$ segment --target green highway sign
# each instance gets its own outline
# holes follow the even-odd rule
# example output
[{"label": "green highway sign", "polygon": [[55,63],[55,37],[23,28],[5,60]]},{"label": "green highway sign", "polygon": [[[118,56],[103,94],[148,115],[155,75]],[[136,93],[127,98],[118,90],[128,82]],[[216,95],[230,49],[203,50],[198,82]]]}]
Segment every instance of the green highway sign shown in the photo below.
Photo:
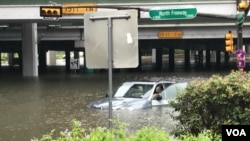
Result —
[{"label": "green highway sign", "polygon": [[168,20],[185,19],[190,19],[195,18],[197,14],[197,10],[196,7],[192,6],[186,6],[184,7],[170,7],[164,8],[166,7],[157,8],[153,8],[149,10],[149,15],[152,20]]}]

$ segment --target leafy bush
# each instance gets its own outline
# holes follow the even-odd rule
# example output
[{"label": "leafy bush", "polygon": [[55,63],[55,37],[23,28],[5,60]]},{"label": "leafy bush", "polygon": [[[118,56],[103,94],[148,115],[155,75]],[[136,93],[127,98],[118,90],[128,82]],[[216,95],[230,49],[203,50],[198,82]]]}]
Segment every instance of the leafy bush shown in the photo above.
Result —
[{"label": "leafy bush", "polygon": [[174,118],[179,121],[182,131],[191,133],[196,135],[204,130],[204,129],[211,130],[213,133],[220,134],[221,130],[221,125],[226,124],[236,125],[239,124],[249,124],[250,120],[250,73],[239,71],[232,71],[229,75],[223,76],[217,74],[212,76],[208,80],[204,80],[199,79],[191,81],[188,85],[186,90],[179,93],[175,103],[172,102],[171,104],[179,114]]},{"label": "leafy bush", "polygon": [[129,139],[129,141],[171,141],[170,138],[170,137],[165,131],[161,130],[158,128],[154,126],[147,126],[145,127],[140,130],[138,130],[136,134],[131,136]]},{"label": "leafy bush", "polygon": [[[197,136],[190,134],[181,135],[179,140],[178,138],[175,139],[163,130],[158,127],[148,125],[139,130],[134,134],[128,135],[126,133],[126,124],[122,123],[118,121],[114,121],[114,126],[112,129],[108,129],[100,127],[94,128],[96,129],[91,129],[90,133],[88,134],[86,133],[84,129],[80,127],[81,123],[77,120],[73,120],[72,123],[73,123],[72,128],[73,129],[69,130],[61,131],[59,137],[56,137],[55,132],[55,130],[52,130],[49,134],[43,135],[40,139],[36,138],[35,139],[31,139],[31,141],[212,141],[211,134],[211,132],[203,132]],[[218,141],[222,138],[218,137],[216,140],[212,140],[214,141]]]},{"label": "leafy bush", "polygon": [[85,137],[84,141],[127,141],[126,130],[126,124],[114,120],[113,122],[114,124],[112,129],[109,129],[98,127],[94,129],[92,129],[89,135]]},{"label": "leafy bush", "polygon": [[217,135],[215,135],[209,130],[205,130],[207,131],[204,131],[200,133],[196,136],[192,134],[188,133],[188,134],[181,135],[180,138],[181,141],[221,141],[221,136]]},{"label": "leafy bush", "polygon": [[112,129],[108,129],[99,127],[94,129],[91,129],[90,134],[87,134],[84,129],[80,127],[81,125],[80,121],[74,120],[72,122],[72,129],[70,130],[66,129],[65,131],[61,131],[59,137],[56,137],[55,133],[54,135],[55,130],[53,130],[48,134],[42,136],[41,139],[35,138],[36,139],[32,139],[32,141],[127,141],[125,131],[126,124],[124,124],[118,121],[114,121],[112,122],[116,124],[114,126]]}]

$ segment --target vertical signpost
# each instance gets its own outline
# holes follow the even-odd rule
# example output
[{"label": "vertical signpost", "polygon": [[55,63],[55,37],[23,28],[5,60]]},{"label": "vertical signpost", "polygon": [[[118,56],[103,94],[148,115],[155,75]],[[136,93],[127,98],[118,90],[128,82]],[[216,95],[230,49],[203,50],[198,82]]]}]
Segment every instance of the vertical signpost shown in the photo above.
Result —
[{"label": "vertical signpost", "polygon": [[137,10],[121,10],[115,12],[111,11],[101,12],[96,12],[86,13],[84,16],[85,47],[86,55],[86,64],[88,68],[108,68],[109,76],[109,128],[113,127],[112,126],[112,93],[113,95],[112,86],[112,68],[132,68],[138,66],[138,31]]},{"label": "vertical signpost", "polygon": [[76,74],[76,70],[79,70],[80,68],[80,63],[79,59],[70,59],[70,70],[74,70]]},{"label": "vertical signpost", "polygon": [[243,24],[245,20],[245,18],[248,14],[249,10],[249,4],[247,0],[236,0],[237,8],[238,14],[236,15],[236,19],[238,39],[238,44],[237,42],[238,49],[236,53],[237,57],[237,67],[241,70],[243,70],[245,66],[245,51],[243,49],[243,43],[242,30]]},{"label": "vertical signpost", "polygon": [[236,51],[237,61],[237,66],[239,69],[240,70],[244,68],[245,66],[245,51],[243,49],[239,49]]}]

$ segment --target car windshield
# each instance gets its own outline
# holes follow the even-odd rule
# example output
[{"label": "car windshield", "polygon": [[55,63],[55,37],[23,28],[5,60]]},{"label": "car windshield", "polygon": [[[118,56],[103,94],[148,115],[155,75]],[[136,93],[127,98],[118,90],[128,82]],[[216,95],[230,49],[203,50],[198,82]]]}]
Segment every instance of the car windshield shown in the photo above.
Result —
[{"label": "car windshield", "polygon": [[118,88],[115,92],[114,98],[115,97],[123,97],[125,95],[125,91],[126,92],[130,89],[132,85],[124,84],[122,86],[118,87]]},{"label": "car windshield", "polygon": [[152,89],[154,85],[152,84],[134,84],[134,85],[129,88],[131,89],[127,89],[129,90],[125,93],[124,97],[129,98],[143,98],[141,97],[145,98],[144,96],[148,91]]},{"label": "car windshield", "polygon": [[152,83],[153,84],[141,83],[123,83],[119,88],[118,86],[118,90],[117,88],[114,93],[114,97],[119,98],[123,97],[130,98],[146,98],[146,94],[153,88],[154,84]]},{"label": "car windshield", "polygon": [[159,94],[162,96],[162,99],[167,99],[167,100],[175,98],[177,95],[178,91],[182,90],[186,88],[187,84],[186,82],[181,82],[183,83],[179,83],[173,84],[168,87],[163,91]]}]

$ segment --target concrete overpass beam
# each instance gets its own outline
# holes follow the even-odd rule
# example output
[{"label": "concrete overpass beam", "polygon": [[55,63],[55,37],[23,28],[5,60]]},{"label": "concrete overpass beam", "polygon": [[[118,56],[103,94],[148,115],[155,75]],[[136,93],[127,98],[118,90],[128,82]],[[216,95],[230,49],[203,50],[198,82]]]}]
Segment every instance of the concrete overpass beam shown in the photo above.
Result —
[{"label": "concrete overpass beam", "polygon": [[38,59],[37,42],[37,23],[26,23],[22,25],[22,46],[23,68],[22,66],[23,72],[23,76],[29,76],[34,77],[38,76]]}]

